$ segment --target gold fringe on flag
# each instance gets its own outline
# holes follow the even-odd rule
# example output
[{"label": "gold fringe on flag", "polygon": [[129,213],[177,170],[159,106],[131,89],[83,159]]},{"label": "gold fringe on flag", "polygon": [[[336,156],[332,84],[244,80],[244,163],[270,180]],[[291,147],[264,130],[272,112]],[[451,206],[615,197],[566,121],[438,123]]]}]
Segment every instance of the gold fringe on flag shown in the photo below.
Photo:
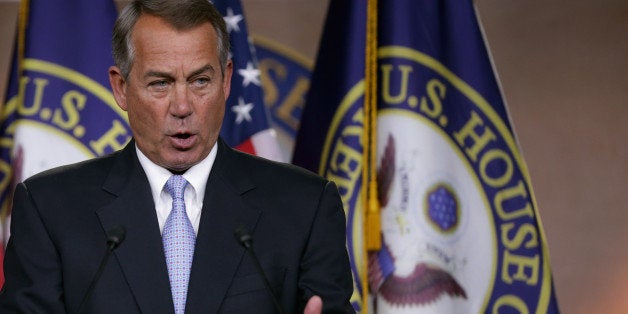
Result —
[{"label": "gold fringe on flag", "polygon": [[[377,187],[376,166],[376,143],[377,129],[376,125],[377,113],[377,25],[377,0],[367,0],[366,40],[364,112],[364,166],[362,170],[363,180],[362,188],[363,190],[365,210],[364,221],[364,239],[365,243],[364,258],[364,265],[368,268],[368,260],[367,252],[379,250],[381,246],[381,227]],[[362,302],[362,314],[368,313],[368,269],[366,271],[362,272],[361,280],[363,289]]]},{"label": "gold fringe on flag", "polygon": [[376,169],[376,145],[377,129],[376,125],[377,117],[377,0],[369,0],[367,6],[367,29],[366,52],[365,95],[365,113],[366,117],[365,130],[367,138],[365,150],[366,158],[365,176],[368,180],[366,210],[366,244],[367,250],[379,250],[381,246],[379,204],[378,199]]}]

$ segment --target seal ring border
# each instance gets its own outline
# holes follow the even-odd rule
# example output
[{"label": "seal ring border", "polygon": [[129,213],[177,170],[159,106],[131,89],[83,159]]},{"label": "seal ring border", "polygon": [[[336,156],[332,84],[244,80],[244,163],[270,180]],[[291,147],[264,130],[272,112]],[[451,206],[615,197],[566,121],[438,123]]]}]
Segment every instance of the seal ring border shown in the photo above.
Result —
[{"label": "seal ring border", "polygon": [[[124,120],[128,126],[128,116],[116,103],[111,91],[104,87],[99,83],[87,76],[71,69],[57,64],[38,59],[28,58],[23,60],[24,70],[42,73],[65,80],[90,92],[108,106]],[[6,130],[8,134],[15,134],[15,128],[19,125],[31,125],[37,128],[48,130],[67,140],[88,156],[96,156],[84,143],[74,137],[70,136],[59,130],[53,127],[44,125],[28,119],[18,119],[9,125]],[[0,141],[0,147],[9,148],[13,145],[13,141],[2,138]],[[2,186],[4,186],[4,182],[1,182]]]},{"label": "seal ring border", "polygon": [[[346,93],[336,111],[330,124],[326,137],[321,155],[318,171],[318,174],[325,177],[325,171],[331,145],[339,125],[346,113],[357,100],[363,95],[365,90],[364,79],[361,79]],[[353,241],[352,246],[346,245],[349,252],[354,258],[356,266],[357,274],[359,278],[353,278],[361,284],[362,291],[356,291],[360,297],[360,304],[363,305],[362,301],[368,293],[367,273],[368,271],[366,250],[354,247]],[[365,197],[361,191],[358,191],[356,197],[351,200],[355,201],[356,208],[353,212],[353,216],[361,214],[363,218],[363,212],[358,212],[358,204],[363,206],[364,202],[361,198]],[[364,238],[364,230],[361,228],[361,236]],[[347,214],[350,212],[349,208],[344,210]],[[361,239],[360,242],[364,243],[364,239]],[[354,217],[348,217],[348,219],[354,219]],[[352,230],[352,235],[356,232]],[[363,219],[355,219],[360,220],[365,221]]]},{"label": "seal ring border", "polygon": [[421,52],[402,46],[385,46],[378,49],[378,59],[393,57],[403,57],[423,65],[431,69],[445,78],[476,105],[489,119],[493,124],[506,143],[516,162],[523,176],[530,193],[533,204],[533,208],[538,231],[541,238],[541,245],[543,257],[543,276],[540,294],[535,313],[545,313],[548,309],[551,291],[551,281],[549,261],[549,252],[546,243],[546,239],[541,222],[538,216],[537,208],[537,204],[530,181],[528,170],[520,154],[512,134],[508,129],[503,121],[483,97],[466,83],[437,60]]},{"label": "seal ring border", "polygon": [[[378,48],[378,59],[401,56],[428,67],[444,77],[455,87],[471,100],[489,119],[495,126],[510,150],[521,172],[529,190],[539,234],[541,238],[541,245],[543,257],[543,276],[539,300],[535,313],[545,313],[549,306],[551,290],[551,281],[549,259],[549,253],[542,224],[538,216],[536,199],[530,181],[528,170],[515,143],[514,138],[502,120],[482,96],[456,75],[435,59],[421,52],[402,46],[386,46]],[[324,144],[319,165],[319,174],[324,175],[324,166],[327,162],[327,158],[334,135],[342,118],[352,103],[356,101],[364,92],[364,78],[352,87],[342,100],[331,122]]]},{"label": "seal ring border", "polygon": [[28,58],[23,60],[24,69],[39,72],[63,79],[76,85],[84,88],[90,92],[106,104],[123,119],[128,126],[128,115],[117,104],[113,96],[112,92],[91,78],[81,73],[66,67],[61,66],[57,64],[37,59]]},{"label": "seal ring border", "polygon": [[321,155],[318,171],[320,175],[324,176],[325,165],[327,164],[327,157],[328,159],[331,144],[337,129],[341,121],[345,114],[350,108],[353,103],[364,94],[365,88],[365,83],[363,79],[353,86],[342,100],[338,108],[335,112],[326,137]]}]

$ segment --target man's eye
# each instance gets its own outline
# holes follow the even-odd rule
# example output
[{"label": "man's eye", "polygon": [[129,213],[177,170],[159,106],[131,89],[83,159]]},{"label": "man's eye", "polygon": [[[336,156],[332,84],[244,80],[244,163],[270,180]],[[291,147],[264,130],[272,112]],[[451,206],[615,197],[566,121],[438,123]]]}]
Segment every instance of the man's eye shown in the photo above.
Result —
[{"label": "man's eye", "polygon": [[149,86],[156,88],[164,88],[168,86],[168,82],[164,80],[159,80],[161,81],[155,81],[150,83]]},{"label": "man's eye", "polygon": [[195,87],[203,87],[209,84],[210,80],[209,78],[204,77],[201,77],[194,79],[192,82]]}]

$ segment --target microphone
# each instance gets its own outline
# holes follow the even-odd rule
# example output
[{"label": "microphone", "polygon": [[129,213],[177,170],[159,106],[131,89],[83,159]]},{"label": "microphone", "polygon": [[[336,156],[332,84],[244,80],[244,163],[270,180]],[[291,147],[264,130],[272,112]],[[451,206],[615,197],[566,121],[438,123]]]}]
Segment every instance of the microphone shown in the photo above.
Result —
[{"label": "microphone", "polygon": [[84,308],[92,294],[96,284],[103,272],[111,253],[125,240],[126,231],[124,227],[120,225],[116,225],[106,233],[108,234],[106,245],[106,250],[104,255],[101,260],[99,267],[93,277],[88,288],[85,293],[76,313],[78,314],[82,313]]},{"label": "microphone", "polygon": [[258,274],[262,278],[265,285],[270,295],[277,313],[282,314],[284,313],[279,303],[274,294],[269,282],[253,249],[252,244],[252,237],[243,225],[235,229],[235,234],[236,240],[248,251],[251,258],[252,258]]},{"label": "microphone", "polygon": [[126,231],[124,227],[120,225],[116,225],[111,229],[109,230],[108,235],[107,242],[108,250],[110,253],[114,250],[124,241],[126,233]]}]

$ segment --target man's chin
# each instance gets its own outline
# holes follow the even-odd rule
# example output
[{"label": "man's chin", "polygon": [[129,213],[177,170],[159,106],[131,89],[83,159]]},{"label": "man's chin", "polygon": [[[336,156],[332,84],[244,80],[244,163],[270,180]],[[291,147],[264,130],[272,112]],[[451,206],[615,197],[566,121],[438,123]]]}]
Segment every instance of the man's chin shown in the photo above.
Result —
[{"label": "man's chin", "polygon": [[202,154],[197,151],[190,150],[188,151],[177,151],[173,152],[171,158],[167,158],[164,163],[164,168],[166,168],[172,172],[184,172],[204,159],[208,154]]}]

